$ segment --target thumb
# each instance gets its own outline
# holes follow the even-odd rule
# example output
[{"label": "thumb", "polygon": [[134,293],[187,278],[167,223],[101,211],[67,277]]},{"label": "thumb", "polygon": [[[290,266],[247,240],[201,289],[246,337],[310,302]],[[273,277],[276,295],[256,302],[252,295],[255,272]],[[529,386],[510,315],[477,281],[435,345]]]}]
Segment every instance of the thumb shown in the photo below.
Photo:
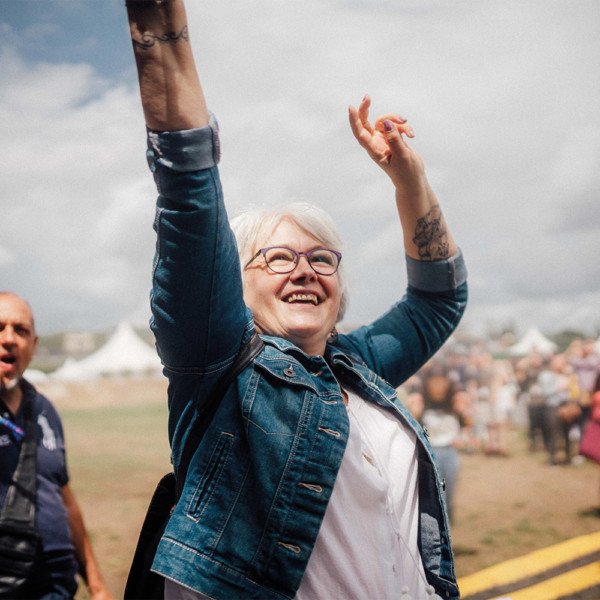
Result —
[{"label": "thumb", "polygon": [[408,131],[401,130],[402,125],[396,125],[391,120],[385,119],[383,123],[384,132],[392,155],[398,155],[406,152],[408,148],[402,136],[402,132],[412,136],[413,135],[412,130]]}]

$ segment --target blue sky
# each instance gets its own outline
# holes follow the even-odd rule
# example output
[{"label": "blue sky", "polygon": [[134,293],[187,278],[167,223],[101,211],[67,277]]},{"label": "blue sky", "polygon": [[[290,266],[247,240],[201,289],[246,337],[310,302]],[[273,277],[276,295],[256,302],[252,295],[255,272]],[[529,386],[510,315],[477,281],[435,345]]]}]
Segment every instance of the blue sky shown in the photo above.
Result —
[{"label": "blue sky", "polygon": [[19,52],[23,58],[34,63],[41,60],[54,63],[67,62],[84,62],[92,64],[103,76],[112,77],[131,68],[131,57],[128,53],[129,47],[126,25],[123,21],[124,13],[124,2],[113,0],[102,2],[95,0],[0,0],[1,22],[10,28],[11,34],[8,40]]},{"label": "blue sky", "polygon": [[[365,322],[383,311],[402,294],[405,280],[400,232],[389,183],[355,143],[347,125],[347,106],[371,93],[374,114],[393,111],[407,115],[417,133],[414,145],[424,158],[429,176],[453,231],[466,256],[471,276],[471,301],[463,326],[478,333],[492,324],[515,324],[520,332],[535,324],[549,333],[570,326],[593,333],[600,322],[600,263],[597,259],[600,235],[600,110],[600,5],[596,0],[462,1],[452,3],[430,0],[310,0],[292,5],[278,0],[255,2],[233,0],[218,3],[188,2],[189,21],[197,62],[209,103],[220,120],[223,146],[222,177],[230,212],[247,203],[305,200],[321,203],[335,218],[347,243],[344,257],[350,276],[349,322]],[[32,301],[42,333],[70,329],[107,329],[125,317],[145,321],[154,241],[151,227],[155,192],[144,158],[144,127],[122,0],[0,0],[0,131],[5,142],[4,160],[0,162],[0,288],[11,289]]]}]

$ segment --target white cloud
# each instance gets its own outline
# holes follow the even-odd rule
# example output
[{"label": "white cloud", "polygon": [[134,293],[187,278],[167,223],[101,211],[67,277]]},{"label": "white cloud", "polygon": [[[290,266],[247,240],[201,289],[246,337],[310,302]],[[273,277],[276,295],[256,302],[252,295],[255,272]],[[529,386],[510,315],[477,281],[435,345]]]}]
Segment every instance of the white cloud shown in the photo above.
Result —
[{"label": "white cloud", "polygon": [[[376,112],[398,111],[408,116],[416,131],[415,148],[421,153],[450,225],[469,262],[472,302],[467,319],[515,316],[524,321],[545,314],[549,325],[589,323],[597,310],[600,281],[596,252],[600,229],[599,203],[600,113],[595,105],[600,94],[600,16],[596,0],[567,3],[557,0],[524,2],[401,2],[366,0],[311,0],[293,5],[274,0],[257,3],[238,1],[208,5],[188,1],[191,36],[209,104],[221,122],[223,151],[222,173],[227,203],[232,210],[247,202],[275,203],[289,198],[319,202],[333,215],[349,245],[345,257],[353,287],[348,320],[364,321],[396,300],[404,284],[401,240],[391,185],[351,137],[345,111],[369,91]],[[0,166],[0,203],[3,212],[2,247],[12,257],[28,256],[46,277],[46,284],[77,293],[93,302],[108,301],[124,313],[133,311],[147,294],[153,249],[152,221],[154,189],[144,160],[144,126],[133,72],[128,82],[103,77],[89,64],[28,62],[11,45],[0,46],[0,70],[7,85],[0,88],[0,117],[4,139],[10,140]],[[9,268],[0,250],[0,277]]]}]

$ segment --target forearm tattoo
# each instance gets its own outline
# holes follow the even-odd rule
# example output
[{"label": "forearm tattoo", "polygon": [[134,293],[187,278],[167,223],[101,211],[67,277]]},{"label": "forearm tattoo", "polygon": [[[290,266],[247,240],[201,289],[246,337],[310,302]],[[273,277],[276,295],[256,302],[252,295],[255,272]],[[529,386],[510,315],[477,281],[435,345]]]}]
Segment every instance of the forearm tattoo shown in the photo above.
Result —
[{"label": "forearm tattoo", "polygon": [[435,260],[447,258],[449,254],[449,245],[447,232],[440,208],[437,204],[423,217],[418,220],[415,231],[415,235],[412,241],[417,246],[420,259],[425,260]]},{"label": "forearm tattoo", "polygon": [[143,34],[140,41],[133,39],[132,40],[134,48],[139,48],[143,50],[147,50],[153,47],[157,43],[168,44],[170,43],[175,44],[180,41],[189,42],[188,26],[186,24],[179,33],[171,32],[158,36],[148,33]]}]

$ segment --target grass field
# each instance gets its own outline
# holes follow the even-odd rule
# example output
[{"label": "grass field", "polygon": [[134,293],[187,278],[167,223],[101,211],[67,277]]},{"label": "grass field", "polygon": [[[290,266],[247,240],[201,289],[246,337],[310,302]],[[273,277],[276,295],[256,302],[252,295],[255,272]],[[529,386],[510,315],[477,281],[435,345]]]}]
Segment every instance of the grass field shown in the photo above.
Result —
[{"label": "grass field", "polygon": [[[48,396],[54,399],[63,419],[67,446],[67,456],[72,486],[83,509],[87,528],[105,580],[114,596],[121,599],[137,536],[150,498],[158,479],[171,468],[167,432],[166,385],[162,380],[136,381],[111,381],[107,380],[88,384],[66,384],[46,386]],[[77,598],[86,599],[88,595],[82,585]]]},{"label": "grass field", "polygon": [[[52,399],[63,417],[72,486],[82,506],[90,536],[107,584],[117,598],[121,597],[137,536],[152,492],[159,478],[170,469],[167,435],[166,384],[163,380],[104,380],[82,384],[45,384],[37,387]],[[598,531],[600,527],[598,508],[600,474],[597,464],[586,463],[578,467],[548,467],[543,453],[531,455],[527,452],[523,433],[514,431],[511,440],[512,457],[493,458],[479,455],[463,455],[456,501],[456,517],[452,530],[458,577],[470,574],[483,568],[578,535]],[[78,599],[84,600],[89,597],[82,586]]]}]

